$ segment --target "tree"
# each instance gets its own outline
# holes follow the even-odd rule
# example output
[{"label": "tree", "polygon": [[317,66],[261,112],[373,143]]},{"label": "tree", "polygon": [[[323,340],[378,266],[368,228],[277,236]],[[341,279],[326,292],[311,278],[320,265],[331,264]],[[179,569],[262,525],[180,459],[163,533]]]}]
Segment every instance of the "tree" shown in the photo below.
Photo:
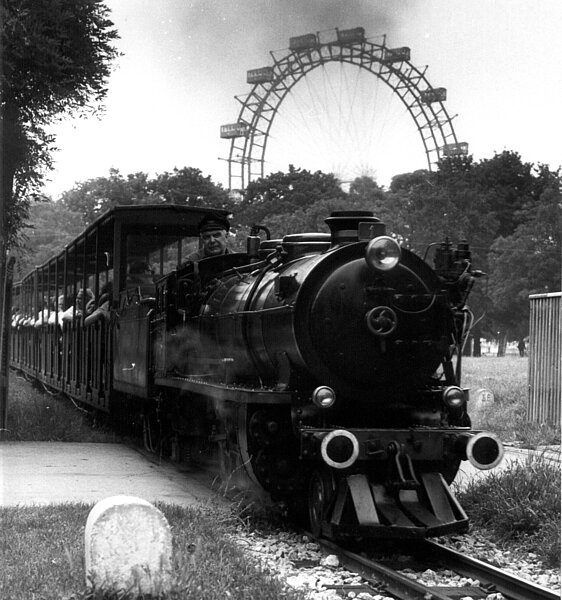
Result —
[{"label": "tree", "polygon": [[161,202],[175,204],[181,204],[191,206],[205,206],[232,210],[233,202],[229,197],[228,192],[218,184],[213,183],[210,176],[204,176],[199,169],[192,167],[184,167],[180,169],[174,168],[173,172],[165,172],[156,176],[150,183],[148,187],[151,192],[159,197]]},{"label": "tree", "polygon": [[[29,193],[41,183],[45,171],[52,166],[51,159],[54,139],[44,128],[63,114],[84,114],[95,111],[107,93],[106,83],[112,61],[118,54],[112,43],[118,37],[108,16],[109,10],[98,0],[2,0],[0,15],[2,26],[2,66],[0,72],[1,92],[0,115],[0,282],[4,288],[7,249],[16,243],[17,234],[27,216],[29,205]],[[5,427],[6,411],[9,300],[0,295],[0,316],[2,324],[0,342],[2,353],[0,365],[0,430]]]},{"label": "tree", "polygon": [[100,177],[78,183],[70,190],[61,194],[61,200],[68,209],[81,214],[84,226],[89,224],[105,211],[114,206],[121,205],[164,203],[197,206],[206,206],[231,210],[234,204],[227,192],[219,185],[212,182],[210,176],[204,176],[200,170],[192,167],[185,167],[158,175],[153,179],[149,179],[147,174],[141,172],[124,176],[116,169],[110,169],[109,177]]},{"label": "tree", "polygon": [[57,254],[83,230],[81,214],[71,211],[60,202],[54,202],[48,198],[43,201],[33,203],[30,208],[29,222],[23,235],[23,241],[15,251],[16,261],[16,272],[19,279],[34,267],[42,264]]},{"label": "tree", "polygon": [[374,215],[386,223],[394,222],[392,207],[387,200],[387,193],[371,176],[360,176],[353,180],[350,186],[348,200],[350,210],[357,210],[361,209],[373,211]]},{"label": "tree", "polygon": [[492,317],[498,328],[503,330],[505,337],[510,341],[523,339],[528,334],[529,322],[529,295],[557,291],[561,290],[562,248],[562,197],[559,184],[546,188],[537,201],[531,201],[522,209],[521,214],[524,219],[511,236],[500,236],[493,244],[490,253],[490,297],[493,302]]},{"label": "tree", "polygon": [[471,169],[470,179],[478,189],[483,191],[488,195],[489,209],[497,221],[497,235],[504,236],[512,234],[518,224],[518,212],[534,195],[535,199],[541,194],[536,187],[532,164],[522,162],[520,155],[516,152],[506,150],[490,159],[483,159]]},{"label": "tree", "polygon": [[2,0],[2,71],[1,76],[2,90],[0,139],[2,150],[0,198],[9,219],[3,218],[0,224],[4,232],[3,240],[5,247],[13,243],[26,215],[26,195],[40,184],[46,170],[50,169],[54,138],[46,132],[45,127],[64,114],[81,114],[96,113],[107,92],[106,84],[112,61],[119,55],[112,44],[118,36],[108,16],[109,10],[98,0]]},{"label": "tree", "polygon": [[[71,190],[63,192],[61,196],[61,201],[69,211],[79,213],[82,217],[83,226],[86,226],[93,222],[97,217],[110,208],[117,205],[127,205],[143,203],[150,201],[154,194],[149,188],[148,176],[144,173],[129,174],[126,178],[121,175],[118,169],[111,168],[109,172],[109,177],[99,177],[76,184]],[[158,196],[153,202],[159,201]]]},{"label": "tree", "polygon": [[319,200],[336,199],[342,199],[347,197],[346,193],[341,189],[339,181],[333,174],[327,174],[320,171],[312,172],[289,165],[289,172],[276,172],[252,182],[248,186],[243,200],[238,207],[236,212],[238,218],[241,223],[249,224],[253,222],[265,222],[270,215],[278,215],[291,214],[299,210],[305,210]]}]

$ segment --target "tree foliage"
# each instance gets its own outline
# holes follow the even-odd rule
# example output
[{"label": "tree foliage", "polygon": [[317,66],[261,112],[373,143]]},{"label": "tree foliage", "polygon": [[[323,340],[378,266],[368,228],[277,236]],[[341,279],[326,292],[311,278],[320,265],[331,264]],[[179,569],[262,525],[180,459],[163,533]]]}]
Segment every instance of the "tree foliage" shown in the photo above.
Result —
[{"label": "tree foliage", "polygon": [[30,208],[29,220],[23,236],[23,241],[15,251],[16,263],[16,277],[21,277],[34,267],[42,264],[57,254],[83,230],[81,215],[70,210],[61,203],[43,197],[42,201],[34,202]]},{"label": "tree foliage", "polygon": [[300,211],[305,211],[318,201],[344,199],[346,195],[336,177],[332,174],[327,174],[320,171],[313,172],[289,165],[289,172],[277,172],[249,183],[242,201],[238,207],[236,213],[239,222],[247,224],[255,222],[267,224],[268,220],[273,216],[291,215]]},{"label": "tree foliage", "polygon": [[145,173],[130,174],[125,177],[116,169],[110,169],[109,176],[95,178],[78,184],[72,189],[61,194],[61,201],[67,208],[82,215],[83,224],[88,225],[98,216],[113,206],[122,205],[169,203],[192,206],[205,206],[232,210],[233,202],[226,191],[218,184],[213,183],[210,176],[204,176],[198,168],[185,167],[181,169],[176,168],[171,172],[165,172],[152,179]]},{"label": "tree foliage", "polygon": [[1,122],[2,170],[1,199],[4,203],[6,214],[10,216],[7,241],[13,244],[18,230],[23,224],[27,211],[26,195],[39,185],[50,166],[54,139],[44,128],[63,115],[96,113],[107,92],[106,83],[113,61],[118,54],[113,44],[118,36],[108,15],[110,10],[98,0],[2,0],[1,10],[2,30],[2,69],[0,74],[2,91],[0,115]]},{"label": "tree foliage", "polygon": [[77,184],[70,190],[62,193],[60,200],[66,208],[81,215],[84,227],[94,221],[97,217],[110,208],[117,205],[129,205],[137,203],[143,203],[150,195],[147,175],[143,173],[129,174],[126,178],[122,176],[118,169],[111,168],[108,177],[99,177]]},{"label": "tree foliage", "polygon": [[191,167],[185,167],[181,169],[174,168],[173,172],[165,172],[149,182],[149,191],[158,198],[160,202],[193,206],[207,206],[215,208],[233,209],[233,203],[230,199],[227,191],[212,181],[210,176],[204,176],[199,169]]},{"label": "tree foliage", "polygon": [[529,295],[533,294],[560,291],[561,287],[562,225],[562,197],[559,187],[553,186],[544,191],[537,201],[530,201],[519,213],[521,221],[511,236],[499,236],[492,245],[490,253],[490,298],[492,302],[492,317],[494,322],[505,331],[509,339],[521,339],[528,334]]}]

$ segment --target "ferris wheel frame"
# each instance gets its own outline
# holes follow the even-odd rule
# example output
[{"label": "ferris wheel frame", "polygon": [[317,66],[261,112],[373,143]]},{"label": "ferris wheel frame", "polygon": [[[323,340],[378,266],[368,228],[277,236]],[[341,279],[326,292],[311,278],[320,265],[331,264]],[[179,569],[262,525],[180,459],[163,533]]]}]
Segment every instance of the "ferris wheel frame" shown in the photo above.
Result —
[{"label": "ferris wheel frame", "polygon": [[388,85],[401,101],[417,127],[425,151],[429,171],[444,156],[468,153],[468,144],[458,142],[452,123],[454,117],[450,117],[444,104],[447,93],[445,88],[432,86],[425,75],[428,66],[419,69],[410,62],[410,51],[409,47],[389,48],[386,44],[386,36],[382,36],[382,43],[378,44],[366,39],[364,29],[358,28],[343,30],[337,29],[290,38],[289,48],[282,51],[280,57],[271,52],[273,65],[247,71],[247,81],[254,85],[248,95],[235,97],[242,105],[236,122],[221,126],[221,138],[231,139],[228,161],[229,188],[244,190],[250,181],[265,176],[265,157],[269,135],[273,122],[281,104],[293,87],[312,70],[330,62],[340,62],[354,65],[371,73]]}]

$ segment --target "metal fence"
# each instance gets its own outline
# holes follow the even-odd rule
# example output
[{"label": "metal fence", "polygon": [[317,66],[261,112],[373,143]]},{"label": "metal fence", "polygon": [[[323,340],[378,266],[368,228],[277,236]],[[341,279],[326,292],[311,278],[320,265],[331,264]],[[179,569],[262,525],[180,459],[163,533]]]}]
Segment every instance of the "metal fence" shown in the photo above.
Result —
[{"label": "metal fence", "polygon": [[562,292],[530,295],[529,376],[528,419],[535,422],[555,424],[560,423],[562,396],[561,368],[562,356],[562,321],[561,317],[562,307]]}]

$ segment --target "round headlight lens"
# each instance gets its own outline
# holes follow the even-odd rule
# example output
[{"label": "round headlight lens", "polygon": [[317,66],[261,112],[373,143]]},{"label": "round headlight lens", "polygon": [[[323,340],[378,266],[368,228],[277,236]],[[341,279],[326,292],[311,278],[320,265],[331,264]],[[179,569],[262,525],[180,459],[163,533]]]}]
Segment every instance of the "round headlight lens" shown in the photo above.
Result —
[{"label": "round headlight lens", "polygon": [[370,241],[366,249],[365,259],[368,265],[376,270],[387,271],[393,269],[399,262],[401,254],[401,248],[397,241],[388,236],[380,236]]},{"label": "round headlight lens", "polygon": [[330,408],[335,402],[336,397],[333,389],[327,386],[318,386],[314,391],[312,395],[313,402],[317,407],[325,409],[326,408]]},{"label": "round headlight lens", "polygon": [[460,387],[454,386],[450,386],[445,389],[443,393],[443,398],[444,402],[448,407],[453,408],[460,408],[464,404],[465,400],[465,396],[464,392]]}]

